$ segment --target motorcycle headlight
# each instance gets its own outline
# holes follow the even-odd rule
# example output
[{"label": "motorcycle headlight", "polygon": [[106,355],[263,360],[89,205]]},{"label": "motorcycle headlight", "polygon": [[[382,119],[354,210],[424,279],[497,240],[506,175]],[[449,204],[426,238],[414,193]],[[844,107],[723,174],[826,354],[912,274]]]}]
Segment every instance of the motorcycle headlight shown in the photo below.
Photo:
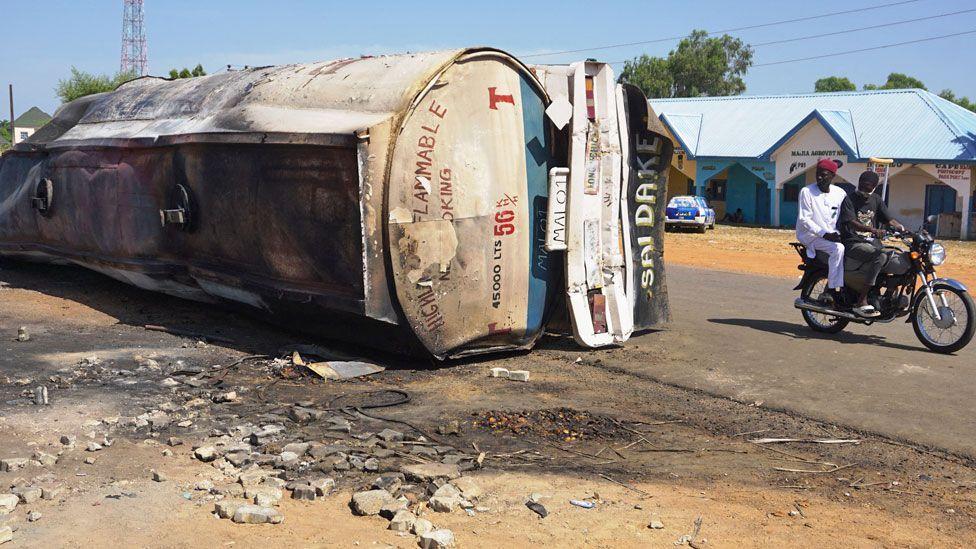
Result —
[{"label": "motorcycle headlight", "polygon": [[929,260],[932,265],[937,266],[942,264],[946,261],[947,255],[946,251],[943,245],[938,243],[934,243],[930,246],[929,255]]}]

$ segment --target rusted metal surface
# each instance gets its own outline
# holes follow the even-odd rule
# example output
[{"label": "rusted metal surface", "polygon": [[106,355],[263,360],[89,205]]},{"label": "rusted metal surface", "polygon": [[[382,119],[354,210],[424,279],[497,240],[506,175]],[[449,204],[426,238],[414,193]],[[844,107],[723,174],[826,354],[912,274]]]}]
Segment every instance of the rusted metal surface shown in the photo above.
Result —
[{"label": "rusted metal surface", "polygon": [[[413,193],[413,175],[392,167],[395,155],[413,150],[416,143],[400,145],[412,113],[426,110],[418,101],[449,91],[453,96],[452,118],[466,117],[458,100],[477,93],[479,110],[489,109],[487,84],[516,85],[527,73],[512,57],[490,50],[454,51],[263,68],[188,80],[138,79],[111,93],[88,98],[61,108],[53,124],[28,144],[3,157],[0,169],[0,251],[15,255],[72,261],[146,288],[199,300],[241,303],[277,317],[303,318],[307,327],[332,326],[335,318],[367,319],[416,330],[424,347],[437,357],[461,351],[489,328],[470,330],[464,323],[487,314],[481,303],[449,313],[440,339],[427,339],[418,328],[430,326],[428,300],[416,287],[445,296],[475,295],[485,274],[473,262],[449,264],[456,254],[445,241],[427,248],[399,244],[407,232],[418,242],[434,242],[454,234],[454,223],[467,227],[458,232],[492,230],[483,199],[496,187],[517,195],[524,184],[524,167],[506,174],[511,159],[501,156],[524,148],[521,119],[479,137],[477,126],[442,130],[438,155],[454,155],[458,182],[457,220],[440,218],[440,224],[402,227],[389,221],[388,198],[394,197],[394,211]],[[399,265],[415,260],[440,260],[459,282],[453,290],[416,285],[417,275],[400,273]],[[42,181],[51,181],[51,207],[44,213],[31,207],[36,189]],[[526,310],[524,293],[513,287],[510,300],[498,306],[500,321],[507,311]],[[536,336],[522,333],[497,339],[498,348],[521,347]],[[502,149],[476,159],[478,144],[490,138]],[[526,243],[520,263],[512,258],[511,272],[529,271]],[[517,220],[525,231],[531,228],[525,209]],[[535,100],[542,104],[545,94],[539,89]]]},{"label": "rusted metal surface", "polygon": [[[566,296],[562,283],[566,256],[545,250],[549,169],[570,167],[568,137],[545,116],[551,101],[545,89],[521,62],[497,50],[482,48],[260,68],[185,80],[141,78],[114,92],[87,97],[61,107],[53,122],[0,158],[0,255],[79,264],[143,288],[197,300],[239,306],[325,337],[340,337],[394,350],[427,352],[439,358],[532,346]],[[656,250],[660,254],[660,227],[653,227]],[[633,190],[638,172],[631,170],[628,188]],[[655,291],[664,296],[662,270]]]}]

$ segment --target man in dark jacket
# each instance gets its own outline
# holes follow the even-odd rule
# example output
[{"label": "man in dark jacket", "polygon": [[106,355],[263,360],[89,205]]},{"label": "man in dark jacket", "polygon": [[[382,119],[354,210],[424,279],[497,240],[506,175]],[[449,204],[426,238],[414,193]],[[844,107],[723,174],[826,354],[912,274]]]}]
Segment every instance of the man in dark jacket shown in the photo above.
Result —
[{"label": "man in dark jacket", "polygon": [[877,187],[879,178],[876,172],[866,171],[860,175],[856,192],[849,194],[842,205],[838,223],[847,257],[862,263],[867,270],[866,284],[867,289],[860,294],[858,302],[854,309],[855,313],[867,318],[873,318],[881,315],[867,300],[869,289],[873,287],[884,264],[883,247],[881,241],[885,232],[878,227],[888,226],[901,230],[905,229],[899,222],[891,217],[886,206],[880,196],[874,192]]}]

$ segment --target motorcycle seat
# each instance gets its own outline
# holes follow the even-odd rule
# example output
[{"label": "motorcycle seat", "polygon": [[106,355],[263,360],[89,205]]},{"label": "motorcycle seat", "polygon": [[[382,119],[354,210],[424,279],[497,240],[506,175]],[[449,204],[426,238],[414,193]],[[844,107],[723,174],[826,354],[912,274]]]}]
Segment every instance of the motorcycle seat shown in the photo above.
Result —
[{"label": "motorcycle seat", "polygon": [[[881,273],[888,274],[906,274],[911,267],[911,261],[904,252],[896,248],[891,248],[885,247],[884,252],[886,260],[881,269]],[[845,257],[845,272],[853,272],[861,270],[867,266],[866,262],[856,260],[849,257]],[[813,262],[825,268],[827,267],[829,256],[825,252],[817,251],[816,256],[813,260],[805,256],[805,262]]]},{"label": "motorcycle seat", "polygon": [[[850,257],[845,257],[844,265],[845,272],[850,272],[857,271],[865,267],[865,262],[853,259]],[[826,268],[828,264],[829,258],[828,253],[821,251],[816,251],[816,257],[811,261],[808,256],[806,259]]]}]

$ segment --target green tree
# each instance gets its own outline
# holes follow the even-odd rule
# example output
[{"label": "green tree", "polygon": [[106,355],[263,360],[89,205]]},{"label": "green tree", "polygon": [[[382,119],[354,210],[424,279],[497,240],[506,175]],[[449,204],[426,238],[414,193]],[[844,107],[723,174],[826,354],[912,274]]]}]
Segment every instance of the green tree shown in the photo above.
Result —
[{"label": "green tree", "polygon": [[626,62],[618,80],[632,84],[638,87],[650,98],[661,98],[672,97],[674,92],[674,81],[671,75],[669,65],[666,59],[658,57],[652,57],[645,54]]},{"label": "green tree", "polygon": [[179,79],[203,76],[207,74],[201,64],[198,64],[191,70],[185,67],[181,70],[171,69],[168,74],[170,79]]},{"label": "green tree", "polygon": [[676,48],[669,53],[666,59],[644,55],[626,62],[619,81],[632,83],[641,88],[649,97],[683,97],[735,95],[744,92],[746,87],[743,78],[752,63],[753,49],[739,39],[726,35],[711,38],[705,30],[694,30],[688,37],[681,40]]},{"label": "green tree", "polygon": [[852,81],[845,77],[830,76],[818,79],[815,83],[815,92],[818,93],[832,92],[849,91],[854,91],[857,89],[855,84]]},{"label": "green tree", "polygon": [[971,111],[976,112],[976,102],[970,101],[968,97],[963,96],[961,97],[957,97],[954,92],[948,89],[944,89],[939,94],[939,96],[964,108]]},{"label": "green tree", "polygon": [[72,66],[70,78],[60,80],[55,89],[57,96],[65,103],[88,95],[116,90],[121,85],[139,76],[133,72],[120,72],[113,76],[103,75],[96,75],[79,70]]},{"label": "green tree", "polygon": [[887,80],[883,85],[865,84],[863,87],[864,90],[880,90],[907,89],[918,89],[927,90],[926,86],[920,80],[902,73],[889,73]]},{"label": "green tree", "polygon": [[11,134],[10,121],[5,119],[0,121],[0,137],[8,143],[12,143]]},{"label": "green tree", "polygon": [[694,30],[688,37],[680,41],[677,48],[669,53],[668,62],[674,83],[675,97],[720,96],[735,95],[744,92],[746,88],[743,77],[752,63],[752,48],[737,38],[726,35],[709,39],[707,32],[703,30]]}]

